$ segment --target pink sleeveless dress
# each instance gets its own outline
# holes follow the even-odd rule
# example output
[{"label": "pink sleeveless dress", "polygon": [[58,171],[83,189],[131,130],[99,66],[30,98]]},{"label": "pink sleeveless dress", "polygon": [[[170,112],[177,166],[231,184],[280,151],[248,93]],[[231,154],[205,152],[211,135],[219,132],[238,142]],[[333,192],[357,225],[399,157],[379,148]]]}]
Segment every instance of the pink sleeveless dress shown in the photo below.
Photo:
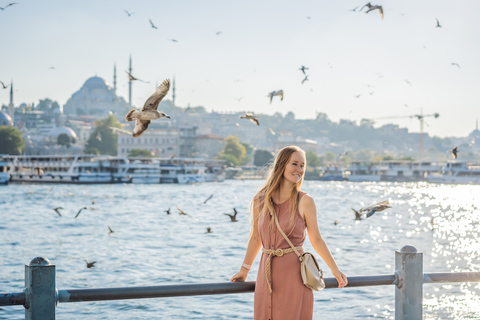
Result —
[{"label": "pink sleeveless dress", "polygon": [[[313,294],[312,290],[305,287],[302,281],[300,273],[300,262],[295,252],[291,252],[283,255],[282,257],[271,257],[271,279],[272,293],[270,293],[266,278],[265,269],[265,265],[268,255],[264,253],[261,254],[261,259],[256,282],[254,301],[254,320],[301,320],[312,319],[313,315]],[[295,216],[295,227],[291,233],[287,232],[290,224],[289,199],[281,204],[273,204],[276,210],[280,225],[287,236],[294,246],[303,246],[306,235],[306,223],[301,217],[298,209]],[[267,217],[259,219],[258,228],[263,247],[267,249],[288,249],[290,246],[278,230],[273,220],[273,229],[269,227],[270,216]],[[300,199],[306,193],[300,192]],[[260,205],[260,212],[264,206]],[[303,250],[298,252],[303,255]]]}]

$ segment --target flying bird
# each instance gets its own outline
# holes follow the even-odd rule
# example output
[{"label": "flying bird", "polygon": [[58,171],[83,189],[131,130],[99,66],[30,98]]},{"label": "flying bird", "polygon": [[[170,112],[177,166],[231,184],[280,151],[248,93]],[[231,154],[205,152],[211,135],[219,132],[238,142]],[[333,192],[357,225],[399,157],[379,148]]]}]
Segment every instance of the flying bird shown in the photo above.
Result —
[{"label": "flying bird", "polygon": [[459,68],[460,68],[460,65],[457,63],[451,63],[451,65],[456,66]]},{"label": "flying bird", "polygon": [[367,212],[366,216],[367,218],[371,216],[376,212],[379,212],[391,207],[389,205],[389,201],[387,200],[371,206],[370,206],[366,208],[363,208],[359,211],[362,212]]},{"label": "flying bird", "polygon": [[5,85],[4,82],[0,81],[1,86],[2,84],[3,89],[9,88],[7,87],[11,84]]},{"label": "flying bird", "polygon": [[268,130],[272,135],[276,135],[276,133],[270,128],[268,128]]},{"label": "flying bird", "polygon": [[134,12],[131,13],[126,10],[123,11],[129,16],[127,17],[129,17],[134,14],[136,13]]},{"label": "flying bird", "polygon": [[216,35],[219,35],[223,33],[222,31],[218,31],[220,32],[216,32]]},{"label": "flying bird", "polygon": [[191,217],[197,221],[198,221],[198,219],[187,213],[182,210],[177,206],[176,207],[178,210],[180,215],[185,215]]},{"label": "flying bird", "polygon": [[6,9],[8,7],[19,3],[10,3],[4,7],[0,7],[0,8],[2,11]]},{"label": "flying bird", "polygon": [[255,116],[254,117],[252,113],[245,113],[245,115],[243,116],[238,117],[242,119],[246,119],[250,120],[258,126],[259,126],[259,121]]},{"label": "flying bird", "polygon": [[150,18],[149,21],[151,25],[152,28],[157,29],[158,29],[154,24]]},{"label": "flying bird", "polygon": [[304,84],[305,81],[308,81],[308,75],[306,75],[304,79],[303,79],[301,84]]},{"label": "flying bird", "polygon": [[161,101],[166,95],[169,89],[170,85],[170,80],[167,79],[158,87],[154,94],[151,95],[145,103],[141,111],[133,109],[127,113],[126,118],[127,121],[133,121],[135,118],[136,120],[135,126],[132,133],[133,137],[139,137],[148,127],[151,121],[162,118],[171,118],[163,112],[157,111],[158,106]]},{"label": "flying bird", "polygon": [[358,94],[353,96],[356,98],[358,98],[363,94]]},{"label": "flying bird", "polygon": [[88,260],[85,260],[87,268],[91,268],[95,266],[93,265],[97,262],[96,261],[88,262]]},{"label": "flying bird", "polygon": [[203,203],[204,204],[206,204],[208,200],[210,200],[213,196],[215,194],[211,194]]},{"label": "flying bird", "polygon": [[412,85],[406,78],[405,81],[408,85],[412,86]]},{"label": "flying bird", "polygon": [[440,24],[438,19],[436,17],[435,21],[436,19],[436,27],[442,27]]},{"label": "flying bird", "polygon": [[168,210],[164,210],[164,212],[166,212],[169,216],[171,214],[170,209],[170,207]]},{"label": "flying bird", "polygon": [[178,40],[174,39],[166,39],[173,42],[178,42]]},{"label": "flying bird", "polygon": [[351,11],[356,12],[356,9],[360,6],[357,6],[354,8],[347,11]]},{"label": "flying bird", "polygon": [[233,209],[234,213],[233,215],[227,213],[223,213],[226,215],[230,217],[232,223],[233,222],[237,222],[238,220],[236,218],[238,212],[237,211],[234,207]]},{"label": "flying bird", "polygon": [[450,151],[452,154],[455,160],[456,159],[457,159],[458,148],[457,146],[455,147]]},{"label": "flying bird", "polygon": [[115,232],[113,231],[115,230],[111,229],[111,227],[107,225],[107,226],[109,230],[109,234],[111,234]]},{"label": "flying bird", "polygon": [[309,68],[302,65],[301,68],[298,69],[302,71],[305,76],[305,73],[306,75],[305,70],[309,70]]},{"label": "flying bird", "polygon": [[371,5],[370,1],[369,3],[365,4],[359,11],[362,11],[364,7],[367,7],[369,9],[365,12],[368,13],[371,11],[376,10],[378,9],[381,17],[383,21],[384,16],[383,11],[383,9],[381,5]]},{"label": "flying bird", "polygon": [[277,91],[273,91],[271,92],[266,96],[270,97],[270,104],[272,101],[274,96],[280,96],[281,101],[283,101],[283,90],[279,90]]},{"label": "flying bird", "polygon": [[364,213],[359,212],[352,208],[351,208],[355,214],[355,220],[362,220],[361,215]]},{"label": "flying bird", "polygon": [[85,209],[89,209],[95,211],[96,211],[96,209],[92,207],[84,206],[86,207],[81,208],[77,213],[74,218],[76,218],[80,215],[81,211]]},{"label": "flying bird", "polygon": [[207,230],[206,233],[212,233],[212,231],[210,227],[207,227],[206,230]]},{"label": "flying bird", "polygon": [[60,212],[58,211],[61,209],[63,209],[63,207],[57,207],[53,209],[60,217],[62,216]]},{"label": "flying bird", "polygon": [[146,83],[151,83],[137,78],[132,75],[132,74],[127,71],[125,72],[127,73],[129,77],[129,81],[140,81]]}]

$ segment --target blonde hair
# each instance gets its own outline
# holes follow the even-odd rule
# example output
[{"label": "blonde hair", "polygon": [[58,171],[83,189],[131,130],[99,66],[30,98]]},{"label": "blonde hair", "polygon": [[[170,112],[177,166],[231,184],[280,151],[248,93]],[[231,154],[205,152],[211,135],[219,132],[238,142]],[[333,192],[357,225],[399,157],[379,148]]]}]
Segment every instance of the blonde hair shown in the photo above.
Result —
[{"label": "blonde hair", "polygon": [[[263,204],[263,208],[258,217],[266,217],[270,214],[275,214],[275,209],[271,200],[273,194],[280,186],[281,181],[282,181],[285,169],[291,158],[295,152],[300,152],[305,158],[305,151],[296,146],[288,146],[279,151],[268,171],[268,176],[264,185],[255,196],[250,205],[251,217],[253,218],[253,211],[254,207]],[[298,208],[300,187],[302,186],[304,176],[302,176],[292,189],[290,196],[289,210],[290,214],[290,224],[287,230],[283,230],[288,234],[292,232],[295,225],[295,215]],[[270,222],[270,227],[272,227],[273,218]],[[252,221],[252,227],[253,225],[253,220]]]}]

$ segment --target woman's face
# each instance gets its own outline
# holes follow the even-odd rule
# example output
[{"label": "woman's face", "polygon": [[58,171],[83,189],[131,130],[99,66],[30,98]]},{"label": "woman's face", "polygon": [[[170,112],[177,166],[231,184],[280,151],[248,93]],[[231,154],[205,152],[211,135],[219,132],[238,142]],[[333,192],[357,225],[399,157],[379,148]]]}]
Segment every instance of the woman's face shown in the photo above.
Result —
[{"label": "woman's face", "polygon": [[286,180],[294,184],[298,183],[303,176],[306,163],[306,160],[303,154],[297,151],[292,154],[292,155],[290,159],[285,168],[283,176]]}]

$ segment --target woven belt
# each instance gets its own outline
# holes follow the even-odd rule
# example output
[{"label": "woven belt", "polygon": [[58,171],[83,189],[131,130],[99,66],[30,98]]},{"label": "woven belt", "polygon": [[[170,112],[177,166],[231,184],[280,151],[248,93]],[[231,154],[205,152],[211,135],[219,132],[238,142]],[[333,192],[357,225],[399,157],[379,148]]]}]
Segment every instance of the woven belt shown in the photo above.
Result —
[{"label": "woven belt", "polygon": [[[281,249],[268,249],[262,248],[262,252],[268,255],[265,266],[265,272],[267,283],[269,288],[270,294],[272,293],[271,282],[270,284],[271,266],[271,258],[276,256],[277,257],[281,257],[285,254],[289,253],[294,252],[293,248]],[[298,251],[304,251],[304,247],[296,247],[294,248]]]}]

